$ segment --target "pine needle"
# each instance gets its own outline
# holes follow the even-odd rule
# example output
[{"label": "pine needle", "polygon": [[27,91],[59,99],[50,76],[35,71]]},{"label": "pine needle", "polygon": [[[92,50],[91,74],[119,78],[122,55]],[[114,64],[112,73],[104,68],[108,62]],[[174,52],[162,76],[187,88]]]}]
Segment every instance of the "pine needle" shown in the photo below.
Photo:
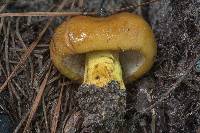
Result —
[{"label": "pine needle", "polygon": [[51,66],[50,68],[46,75],[45,76],[44,80],[42,82],[37,95],[35,99],[31,108],[31,109],[27,122],[25,127],[23,133],[26,133],[28,129],[28,128],[30,125],[31,121],[33,118],[36,112],[39,105],[45,89],[47,82],[49,76],[51,71]]},{"label": "pine needle", "polygon": [[[24,65],[24,64],[32,52],[33,50],[37,45],[45,33],[48,28],[52,22],[54,18],[53,16],[47,23],[43,29],[40,33],[37,39],[31,44],[29,48],[28,47],[25,53],[21,58],[19,62],[14,68],[14,69],[11,73],[3,84],[0,88],[0,93],[4,90],[5,90],[8,83],[15,75],[18,69],[23,65]],[[58,8],[57,11],[59,11],[64,7],[64,3],[66,3],[66,0],[64,0]]]},{"label": "pine needle", "polygon": [[60,93],[58,100],[58,102],[55,108],[54,115],[52,122],[51,133],[56,133],[57,125],[59,117],[61,106],[61,101],[62,99],[63,87],[64,89],[63,85],[62,85]]},{"label": "pine needle", "polygon": [[23,13],[2,13],[1,12],[0,17],[16,17],[31,16],[47,16],[51,17],[62,16],[70,16],[85,15],[94,15],[97,13],[93,12],[27,12]]}]

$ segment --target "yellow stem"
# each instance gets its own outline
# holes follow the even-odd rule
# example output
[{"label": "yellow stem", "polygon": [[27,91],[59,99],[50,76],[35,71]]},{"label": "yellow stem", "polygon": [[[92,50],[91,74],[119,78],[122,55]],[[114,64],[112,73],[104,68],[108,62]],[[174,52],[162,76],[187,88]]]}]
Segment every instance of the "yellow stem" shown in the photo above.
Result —
[{"label": "yellow stem", "polygon": [[91,84],[93,84],[99,87],[102,87],[106,85],[111,81],[113,80],[118,81],[120,85],[120,89],[125,89],[125,87],[122,76],[122,72],[121,67],[119,61],[119,56],[116,52],[108,51],[98,51],[96,52],[91,52],[86,54],[85,69],[84,79],[84,83]]}]

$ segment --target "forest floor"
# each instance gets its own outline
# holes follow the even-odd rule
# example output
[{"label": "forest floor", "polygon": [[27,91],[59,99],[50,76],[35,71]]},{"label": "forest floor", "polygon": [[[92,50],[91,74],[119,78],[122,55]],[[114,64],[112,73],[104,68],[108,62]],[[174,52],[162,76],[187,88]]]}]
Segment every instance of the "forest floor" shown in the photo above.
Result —
[{"label": "forest floor", "polygon": [[127,11],[136,13],[143,16],[152,27],[156,38],[158,49],[158,53],[153,68],[142,78],[130,84],[126,85],[127,91],[125,125],[125,132],[132,133],[156,133],[160,132],[167,133],[200,133],[200,0],[156,0],[152,1],[148,0],[71,0],[40,0],[24,1],[26,0],[4,1],[0,0],[0,13],[11,13],[4,17],[0,17],[0,88],[0,105],[8,112],[12,119],[14,133],[21,132],[25,129],[29,132],[75,132],[76,128],[80,128],[80,113],[77,106],[77,100],[75,96],[79,84],[73,82],[61,75],[51,63],[49,51],[49,44],[55,28],[71,15],[59,16],[53,18],[49,16],[26,16],[10,17],[15,13],[21,12],[25,14],[28,12],[54,12],[59,11],[71,13],[74,12],[94,12],[98,14],[103,9],[111,14],[120,11]]}]

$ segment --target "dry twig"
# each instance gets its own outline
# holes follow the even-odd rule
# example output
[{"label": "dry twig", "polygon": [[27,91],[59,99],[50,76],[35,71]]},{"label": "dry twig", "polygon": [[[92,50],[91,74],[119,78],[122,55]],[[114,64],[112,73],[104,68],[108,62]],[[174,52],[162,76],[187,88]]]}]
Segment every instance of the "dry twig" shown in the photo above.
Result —
[{"label": "dry twig", "polygon": [[24,13],[2,13],[1,12],[0,17],[17,17],[21,16],[19,17],[26,16],[38,16],[36,17],[41,16],[50,16],[48,17],[52,16],[50,17],[63,16],[70,16],[85,15],[94,15],[97,13],[93,12],[26,12]]},{"label": "dry twig", "polygon": [[47,111],[44,98],[43,96],[42,102],[43,110],[45,123],[45,127],[47,132],[50,132],[49,129],[47,117]]}]

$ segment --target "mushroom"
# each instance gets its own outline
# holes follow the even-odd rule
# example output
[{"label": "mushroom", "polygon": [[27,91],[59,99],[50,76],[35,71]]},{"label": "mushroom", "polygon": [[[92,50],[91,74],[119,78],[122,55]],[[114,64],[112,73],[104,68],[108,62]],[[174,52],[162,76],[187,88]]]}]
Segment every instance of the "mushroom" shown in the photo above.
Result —
[{"label": "mushroom", "polygon": [[92,84],[98,87],[102,87],[109,83],[109,82],[113,80],[118,81],[121,89],[125,89],[124,83],[128,83],[139,78],[151,68],[153,64],[156,54],[157,48],[154,36],[152,31],[150,27],[146,21],[141,17],[135,14],[126,12],[122,12],[108,17],[102,17],[80,16],[74,17],[67,21],[65,21],[56,29],[50,44],[50,50],[51,58],[54,64],[61,73],[66,76],[70,79],[86,83],[87,84]]}]

